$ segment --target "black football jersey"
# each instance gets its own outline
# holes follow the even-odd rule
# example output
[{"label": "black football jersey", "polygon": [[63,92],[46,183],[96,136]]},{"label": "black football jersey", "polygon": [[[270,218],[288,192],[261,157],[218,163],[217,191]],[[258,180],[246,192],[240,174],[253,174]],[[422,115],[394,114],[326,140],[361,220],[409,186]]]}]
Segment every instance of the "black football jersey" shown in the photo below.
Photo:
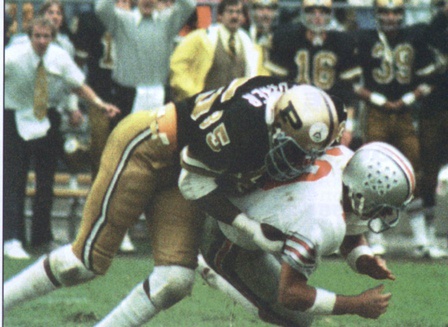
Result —
[{"label": "black football jersey", "polygon": [[176,104],[178,115],[178,138],[180,147],[188,145],[188,156],[204,164],[212,170],[224,174],[234,174],[254,172],[263,168],[265,157],[269,149],[268,127],[266,121],[266,102],[273,93],[283,92],[290,88],[293,84],[271,77],[263,77],[259,76],[250,79],[244,78],[237,79],[225,87],[216,90],[198,94],[182,102]]},{"label": "black football jersey", "polygon": [[[287,79],[295,82],[299,84],[311,84],[320,88],[326,91],[330,94],[339,96],[345,101],[348,94],[351,94],[351,84],[346,82],[359,78],[360,73],[355,40],[346,33],[335,31],[327,31],[327,37],[321,46],[314,46],[306,37],[306,28],[300,24],[291,24],[276,30],[274,34],[269,59],[275,65],[287,70]],[[358,71],[357,75],[353,72]]]},{"label": "black football jersey", "polygon": [[434,63],[433,55],[428,46],[418,35],[414,27],[401,29],[395,38],[388,40],[390,51],[390,56],[385,56],[387,47],[380,41],[377,30],[362,30],[358,32],[359,56],[363,72],[365,87],[371,91],[381,93],[390,101],[395,101],[399,99],[406,93],[414,90],[417,85],[428,80],[429,76],[434,73],[430,68]]},{"label": "black football jersey", "polygon": [[84,52],[87,56],[86,67],[87,65],[87,82],[95,91],[99,96],[107,101],[110,101],[111,78],[113,65],[113,60],[112,39],[110,34],[106,32],[105,27],[93,11],[79,13],[77,17],[77,28],[73,35],[73,42],[77,52]]}]

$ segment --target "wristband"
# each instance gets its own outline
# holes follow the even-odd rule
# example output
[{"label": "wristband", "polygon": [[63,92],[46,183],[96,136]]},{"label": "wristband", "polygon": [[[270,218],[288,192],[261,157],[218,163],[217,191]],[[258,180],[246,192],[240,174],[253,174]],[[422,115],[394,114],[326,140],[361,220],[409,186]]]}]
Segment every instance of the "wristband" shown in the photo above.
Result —
[{"label": "wristband", "polygon": [[409,92],[409,93],[404,94],[401,99],[407,107],[411,105],[416,101],[416,97],[414,93],[413,92]]},{"label": "wristband", "polygon": [[97,107],[101,107],[104,103],[102,99],[101,98],[97,96],[98,97],[96,97],[92,100],[93,104],[97,106]]},{"label": "wristband", "polygon": [[432,87],[429,85],[425,83],[423,84],[422,84],[418,86],[418,90],[420,91],[423,96],[425,96],[429,95],[432,91]]},{"label": "wristband", "polygon": [[354,248],[347,256],[347,262],[352,269],[356,272],[358,272],[357,265],[356,267],[356,262],[359,257],[363,255],[374,256],[374,254],[372,250],[369,246],[365,245],[361,245]]},{"label": "wristband", "polygon": [[379,93],[373,92],[372,92],[369,99],[371,103],[375,105],[380,107],[385,105],[386,101],[387,103],[387,98],[383,95]]},{"label": "wristband", "polygon": [[317,288],[316,289],[316,297],[313,306],[305,311],[307,313],[317,314],[324,315],[329,315],[333,313],[333,311],[336,301],[336,294],[323,289]]}]

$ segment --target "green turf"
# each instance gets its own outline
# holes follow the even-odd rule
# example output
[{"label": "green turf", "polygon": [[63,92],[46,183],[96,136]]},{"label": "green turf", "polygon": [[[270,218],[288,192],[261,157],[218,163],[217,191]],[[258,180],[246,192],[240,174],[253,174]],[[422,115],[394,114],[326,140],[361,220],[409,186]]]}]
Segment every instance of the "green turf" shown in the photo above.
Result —
[{"label": "green turf", "polygon": [[[138,282],[144,279],[151,267],[150,261],[139,257],[117,257],[107,276],[95,280],[85,285],[61,290],[24,305],[6,314],[3,321],[5,327],[76,326],[93,326],[97,320],[109,312],[132,288]],[[319,317],[313,326],[325,326],[354,326],[437,327],[448,327],[448,266],[446,261],[440,263],[426,262],[410,262],[389,260],[389,265],[397,276],[396,282],[385,282],[387,291],[391,291],[393,295],[388,312],[377,320],[367,320],[352,316],[337,316]],[[270,325],[263,323],[217,291],[209,288],[198,276],[192,295],[174,307],[158,315],[148,326],[181,327],[209,327],[231,326],[235,327],[256,326],[265,327]],[[342,260],[325,260],[310,281],[311,284],[344,294],[355,294],[380,283],[363,276],[355,275]],[[4,277],[8,278],[30,263],[4,259]]]}]

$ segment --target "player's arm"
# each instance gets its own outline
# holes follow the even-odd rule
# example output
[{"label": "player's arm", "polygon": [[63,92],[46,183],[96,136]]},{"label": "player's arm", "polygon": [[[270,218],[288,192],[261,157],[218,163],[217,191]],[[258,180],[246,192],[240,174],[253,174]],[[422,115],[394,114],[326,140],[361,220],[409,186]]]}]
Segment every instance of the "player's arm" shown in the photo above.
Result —
[{"label": "player's arm", "polygon": [[77,95],[85,100],[90,104],[96,107],[100,110],[111,119],[120,113],[120,110],[116,106],[109,103],[105,102],[95,93],[91,87],[84,83],[84,84],[79,87],[73,88],[73,92],[77,94]]},{"label": "player's arm", "polygon": [[347,261],[351,268],[356,272],[367,275],[375,279],[386,279],[395,280],[395,277],[386,265],[386,261],[379,256],[375,256],[363,234],[356,235],[346,235],[340,248],[340,251],[342,255]]},{"label": "player's arm", "polygon": [[281,271],[279,289],[278,301],[287,308],[291,310],[297,310],[318,315],[336,315],[351,314],[358,315],[362,317],[376,319],[382,314],[386,312],[389,300],[392,297],[390,293],[383,294],[384,286],[382,285],[376,287],[365,291],[359,295],[349,296],[336,294],[323,289],[316,288],[308,285],[306,277],[287,263],[283,261]]},{"label": "player's arm", "polygon": [[189,156],[187,146],[181,153],[181,162],[183,167],[179,176],[178,185],[181,192],[186,199],[194,201],[199,207],[202,210],[213,218],[232,226],[248,234],[259,247],[264,250],[270,252],[277,252],[281,250],[284,242],[280,230],[278,233],[272,232],[273,228],[269,228],[252,219],[233,204],[223,192],[219,189],[216,179],[221,172],[213,170],[200,161]]}]

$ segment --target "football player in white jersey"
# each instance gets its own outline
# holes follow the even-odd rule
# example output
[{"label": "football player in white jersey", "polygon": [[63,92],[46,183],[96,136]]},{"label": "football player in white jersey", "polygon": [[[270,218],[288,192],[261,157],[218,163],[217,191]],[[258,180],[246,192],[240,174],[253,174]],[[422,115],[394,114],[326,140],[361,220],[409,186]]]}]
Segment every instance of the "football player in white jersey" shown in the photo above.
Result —
[{"label": "football player in white jersey", "polygon": [[218,226],[215,220],[209,220],[204,235],[210,236],[203,241],[202,252],[210,268],[202,261],[200,272],[211,285],[224,291],[246,307],[256,312],[262,320],[285,326],[310,326],[315,315],[330,315],[352,314],[367,318],[376,318],[386,312],[391,293],[384,293],[382,285],[353,296],[342,295],[308,285],[307,280],[317,268],[321,257],[332,254],[339,250],[353,270],[376,279],[396,279],[381,257],[374,256],[363,235],[369,228],[379,233],[397,224],[401,208],[412,200],[415,182],[413,168],[407,159],[393,147],[381,142],[373,142],[362,147],[354,153],[344,146],[333,147],[315,161],[314,170],[291,181],[281,183],[273,181],[266,184],[261,188],[245,196],[231,199],[239,208],[266,227],[266,234],[272,229],[272,237],[282,238],[285,242],[280,252],[274,253],[260,252],[254,243],[242,233],[227,225]]}]

